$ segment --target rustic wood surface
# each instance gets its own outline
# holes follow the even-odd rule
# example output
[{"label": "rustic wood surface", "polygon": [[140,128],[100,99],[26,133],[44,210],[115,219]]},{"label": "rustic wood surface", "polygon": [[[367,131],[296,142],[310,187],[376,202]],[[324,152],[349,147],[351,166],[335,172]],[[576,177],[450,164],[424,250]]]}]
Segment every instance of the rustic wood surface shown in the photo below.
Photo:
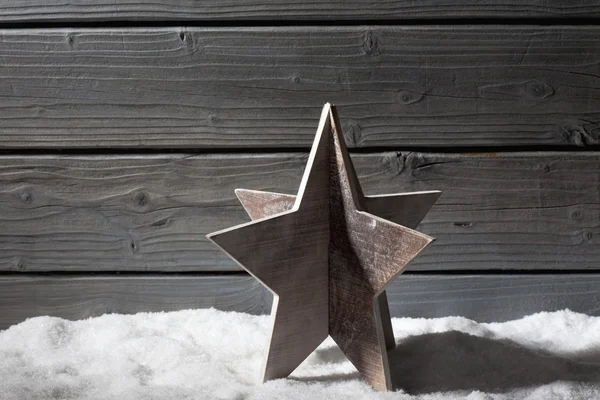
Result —
[{"label": "rustic wood surface", "polygon": [[292,210],[296,201],[296,195],[293,195],[278,193],[237,188],[235,193],[242,206],[248,214],[252,221],[254,220],[270,216]]},{"label": "rustic wood surface", "polygon": [[256,314],[268,313],[271,301],[270,295],[264,291],[254,279],[246,275],[221,276],[201,275],[117,275],[107,276],[83,274],[77,276],[61,275],[49,276],[15,274],[17,275],[0,275],[0,330],[30,317],[48,315],[71,319],[83,319],[108,313],[130,314],[140,312],[154,312],[213,307],[223,310],[245,312]]},{"label": "rustic wood surface", "polygon": [[457,315],[484,322],[505,321],[544,311],[554,311],[568,309],[590,315],[600,315],[600,274],[546,274],[532,275],[524,273],[511,275],[428,275],[420,276],[402,274],[387,290],[392,316],[397,317],[430,318]]},{"label": "rustic wood surface", "polygon": [[[183,275],[107,276],[86,274],[78,277],[26,275],[0,276],[0,330],[30,317],[50,315],[71,319],[82,319],[107,313],[127,313],[175,310],[213,306],[220,309],[266,314],[270,312],[271,294],[248,275],[238,276]],[[567,309],[592,315],[600,316],[600,276],[595,274],[509,275],[417,275],[404,273],[386,289],[392,317],[428,318],[458,315],[485,322],[509,320],[537,312]]]},{"label": "rustic wood surface", "polygon": [[[306,154],[276,154],[152,155],[142,156],[46,156],[0,157],[0,269],[14,271],[74,270],[83,271],[117,270],[154,271],[237,270],[237,266],[203,237],[207,233],[250,220],[234,195],[234,189],[242,187],[295,194],[307,159]],[[439,239],[409,266],[412,270],[544,269],[596,269],[600,264],[600,188],[600,154],[594,153],[534,153],[437,154],[429,153],[377,153],[352,156],[366,195],[439,189],[444,192],[418,229]]]},{"label": "rustic wood surface", "polygon": [[305,169],[294,205],[290,210],[210,234],[206,236],[274,294],[272,313],[273,323],[266,354],[263,360],[263,381],[288,377],[329,335],[329,304],[330,284],[328,264],[330,237],[330,180],[329,171],[330,133],[329,104],[323,110],[315,138]]},{"label": "rustic wood surface", "polygon": [[594,26],[407,26],[208,28],[17,29],[0,31],[0,148],[197,148],[309,148],[323,101],[337,103],[349,147],[382,147],[557,146],[596,146],[600,132],[600,101],[597,82],[600,71],[600,27]]},{"label": "rustic wood surface", "polygon": [[[405,206],[408,195],[389,195],[377,198],[386,200],[373,203],[373,210],[369,209],[342,136],[335,106],[325,104],[318,129],[297,196],[289,208],[290,196],[264,192],[236,190],[236,194],[253,221],[207,236],[274,292],[276,299],[272,313],[274,320],[264,380],[286,377],[323,341],[322,332],[328,332],[371,386],[380,391],[392,390],[392,382],[386,353],[394,341],[384,288],[434,239],[406,227],[392,223],[373,212],[395,200]],[[413,210],[395,215],[396,219],[407,219],[416,226],[437,199],[438,191],[430,202],[431,194],[420,192],[413,196]],[[320,278],[324,271],[330,287],[321,288]],[[311,244],[312,251],[300,253],[295,248],[305,248],[306,243]],[[396,205],[383,211],[387,215],[402,207]],[[316,237],[323,243],[312,244]],[[322,312],[329,317],[322,320]],[[322,252],[329,255],[321,258]],[[320,323],[321,329],[314,329]]]},{"label": "rustic wood surface", "polygon": [[[379,196],[363,196],[362,202],[368,212],[412,229],[416,227],[438,198],[441,192],[431,191],[429,192],[405,193],[395,195]],[[297,196],[270,192],[265,192],[243,189],[236,189],[235,193],[244,208],[252,220],[258,219],[281,213],[292,209]],[[375,315],[380,317],[377,325],[383,338],[383,344],[386,350],[391,350],[395,345],[386,293],[384,290],[374,302]]]},{"label": "rustic wood surface", "polygon": [[[329,255],[329,334],[360,373],[375,390],[384,391],[393,389],[387,354],[393,335],[384,289],[435,239],[404,226],[393,223],[373,214],[367,209],[366,200],[340,130],[341,126],[335,107],[331,107],[331,142],[329,158],[330,170],[329,196],[330,222]],[[423,215],[434,203],[423,203]],[[395,197],[389,194],[388,199]]]},{"label": "rustic wood surface", "polygon": [[[367,212],[409,228],[415,229],[442,193],[438,191],[427,191],[429,192],[405,193],[393,195],[371,196],[363,196],[362,202]],[[243,189],[236,189],[235,193],[244,208],[252,220],[258,219],[291,210],[297,197],[293,195]],[[383,291],[374,303],[375,315],[380,316],[378,327],[381,331],[386,349],[391,350],[395,345],[386,293]]]},{"label": "rustic wood surface", "polygon": [[599,1],[572,0],[536,0],[532,1],[512,0],[481,1],[465,0],[452,1],[432,0],[411,1],[407,0],[352,2],[341,0],[331,0],[320,2],[299,2],[288,0],[240,0],[224,3],[218,0],[168,0],[148,1],[122,0],[117,3],[101,2],[90,0],[71,2],[40,0],[21,2],[2,0],[0,4],[0,22],[24,22],[41,21],[64,22],[109,21],[168,21],[173,20],[194,21],[287,20],[393,20],[413,18],[421,19],[428,18],[438,19],[483,17],[502,18],[533,18],[596,17],[600,16],[600,5]]},{"label": "rustic wood surface", "polygon": [[[362,205],[369,213],[412,229],[416,228],[442,193],[438,191],[424,191],[422,192],[400,193],[391,195],[387,194],[371,196],[362,196]],[[244,189],[236,189],[235,193],[247,213],[252,220],[291,210],[297,197],[293,195]]]}]

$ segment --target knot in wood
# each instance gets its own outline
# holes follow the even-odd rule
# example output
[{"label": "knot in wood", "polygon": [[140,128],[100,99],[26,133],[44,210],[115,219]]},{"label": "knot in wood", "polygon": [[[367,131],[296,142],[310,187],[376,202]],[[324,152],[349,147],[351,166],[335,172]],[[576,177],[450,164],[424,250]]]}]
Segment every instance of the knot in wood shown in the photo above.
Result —
[{"label": "knot in wood", "polygon": [[571,124],[568,123],[560,127],[560,131],[563,138],[569,143],[578,146],[583,146],[589,144],[593,144],[594,140],[586,131],[584,127],[575,123]]},{"label": "knot in wood", "polygon": [[405,155],[400,152],[396,152],[396,153],[392,155],[386,156],[383,163],[392,174],[396,176],[401,174],[405,167]]},{"label": "knot in wood", "polygon": [[185,47],[189,53],[196,51],[194,42],[193,37],[191,34],[186,31],[180,31],[179,34],[179,38],[182,43]]},{"label": "knot in wood", "polygon": [[398,102],[404,105],[407,105],[415,103],[420,101],[423,97],[423,95],[419,93],[414,92],[405,90],[400,90],[398,93]]},{"label": "knot in wood", "polygon": [[469,228],[473,226],[473,223],[471,222],[453,222],[453,226],[458,227],[465,228]]},{"label": "knot in wood", "polygon": [[546,98],[550,96],[554,93],[554,89],[547,84],[541,81],[537,80],[529,81],[525,86],[526,92],[530,97],[538,99],[542,99]]},{"label": "knot in wood", "polygon": [[137,253],[139,249],[138,245],[132,238],[129,243],[129,247],[132,253]]},{"label": "knot in wood", "polygon": [[70,32],[68,35],[67,33],[66,39],[68,46],[72,49],[74,46],[74,39],[72,34]]},{"label": "knot in wood", "polygon": [[21,257],[18,257],[15,262],[14,267],[16,269],[21,271],[25,270],[25,266],[24,262]]},{"label": "knot in wood", "polygon": [[377,36],[370,30],[368,30],[365,34],[364,38],[363,47],[364,51],[366,55],[374,55],[379,54],[379,44],[377,38]]},{"label": "knot in wood", "polygon": [[360,126],[354,121],[349,121],[343,125],[343,135],[348,145],[353,146],[360,144],[362,141],[362,134]]},{"label": "knot in wood", "polygon": [[142,192],[138,192],[134,197],[134,201],[138,206],[142,207],[146,206],[149,202],[149,197],[146,193]]},{"label": "knot in wood", "polygon": [[20,196],[21,201],[25,202],[26,203],[32,203],[33,201],[33,194],[27,191],[21,193]]}]

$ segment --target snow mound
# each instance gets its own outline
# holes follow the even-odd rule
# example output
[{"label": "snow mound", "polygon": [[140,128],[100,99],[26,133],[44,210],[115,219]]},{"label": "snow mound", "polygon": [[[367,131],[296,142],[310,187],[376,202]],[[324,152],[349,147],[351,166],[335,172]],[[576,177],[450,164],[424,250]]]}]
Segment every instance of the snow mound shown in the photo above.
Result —
[{"label": "snow mound", "polygon": [[520,399],[533,400],[600,399],[600,318],[567,311],[541,313],[505,323],[479,323],[460,317],[432,319],[394,318],[393,323],[398,347],[389,354],[394,382],[401,390],[390,393],[378,393],[371,390],[329,338],[289,378],[259,384],[263,353],[270,326],[270,317],[203,309],[166,313],[142,313],[134,315],[108,315],[75,322],[53,317],[31,318],[0,333],[0,400],[67,399],[145,399],[248,399],[371,399],[430,400],[453,399],[481,400]]}]

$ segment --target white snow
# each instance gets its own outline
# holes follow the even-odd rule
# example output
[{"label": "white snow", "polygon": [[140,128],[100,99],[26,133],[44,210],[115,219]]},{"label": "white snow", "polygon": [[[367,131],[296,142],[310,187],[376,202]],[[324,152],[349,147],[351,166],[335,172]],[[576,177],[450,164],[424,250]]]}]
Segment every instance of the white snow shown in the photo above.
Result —
[{"label": "white snow", "polygon": [[50,317],[33,318],[0,332],[0,400],[65,399],[162,399],[307,399],[420,399],[427,400],[450,399],[485,400],[513,399],[542,400],[567,399],[600,399],[600,317],[592,317],[568,311],[535,314],[512,322],[484,324],[458,317],[435,319],[393,319],[398,346],[390,356],[395,381],[404,390],[390,393],[377,393],[364,383],[330,338],[298,368],[290,378],[259,384],[262,357],[270,325],[270,317],[223,312],[211,309],[161,313],[142,313],[135,315],[108,315],[76,322]]}]

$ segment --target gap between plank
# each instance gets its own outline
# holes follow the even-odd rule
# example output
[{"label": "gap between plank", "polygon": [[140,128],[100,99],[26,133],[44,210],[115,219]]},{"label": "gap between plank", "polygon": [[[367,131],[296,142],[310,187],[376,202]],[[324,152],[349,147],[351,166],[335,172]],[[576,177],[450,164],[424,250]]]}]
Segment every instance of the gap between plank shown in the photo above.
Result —
[{"label": "gap between plank", "polygon": [[145,28],[184,27],[214,27],[219,28],[234,27],[238,28],[249,27],[295,27],[364,26],[411,26],[418,25],[422,26],[473,25],[510,25],[533,26],[550,26],[554,25],[569,26],[596,26],[600,24],[600,17],[561,17],[551,18],[547,17],[535,18],[530,17],[520,18],[484,17],[474,17],[452,18],[434,17],[432,18],[420,18],[401,20],[393,18],[383,19],[324,20],[316,19],[311,20],[301,19],[261,20],[200,20],[190,19],[151,21],[128,20],[108,21],[97,20],[81,21],[53,21],[15,22],[0,22],[0,29],[4,29],[85,28],[93,29],[114,28]]},{"label": "gap between plank", "polygon": [[[16,277],[49,277],[53,276],[76,277],[103,277],[110,276],[127,278],[128,277],[175,277],[182,276],[191,277],[226,276],[251,276],[244,271],[216,271],[180,271],[176,272],[146,271],[42,271],[29,272],[9,271],[0,271],[0,278],[9,276]],[[413,276],[471,276],[475,275],[484,276],[501,276],[538,275],[579,275],[584,274],[593,275],[600,274],[600,269],[582,269],[558,270],[547,269],[527,270],[523,269],[519,270],[505,270],[501,269],[479,270],[472,270],[447,270],[415,271],[405,271],[399,277],[404,275]]]},{"label": "gap between plank", "polygon": [[[51,148],[0,148],[0,156],[9,156],[62,155],[69,156],[120,155],[129,155],[148,154],[152,155],[171,154],[260,154],[283,153],[308,153],[311,147],[243,148],[133,148],[92,148],[78,147],[61,149]],[[405,145],[400,149],[396,146],[362,147],[348,148],[351,153],[363,154],[402,151],[429,153],[507,153],[544,151],[571,152],[594,151],[600,150],[600,146],[537,145],[533,146],[492,146],[430,147]]]}]

